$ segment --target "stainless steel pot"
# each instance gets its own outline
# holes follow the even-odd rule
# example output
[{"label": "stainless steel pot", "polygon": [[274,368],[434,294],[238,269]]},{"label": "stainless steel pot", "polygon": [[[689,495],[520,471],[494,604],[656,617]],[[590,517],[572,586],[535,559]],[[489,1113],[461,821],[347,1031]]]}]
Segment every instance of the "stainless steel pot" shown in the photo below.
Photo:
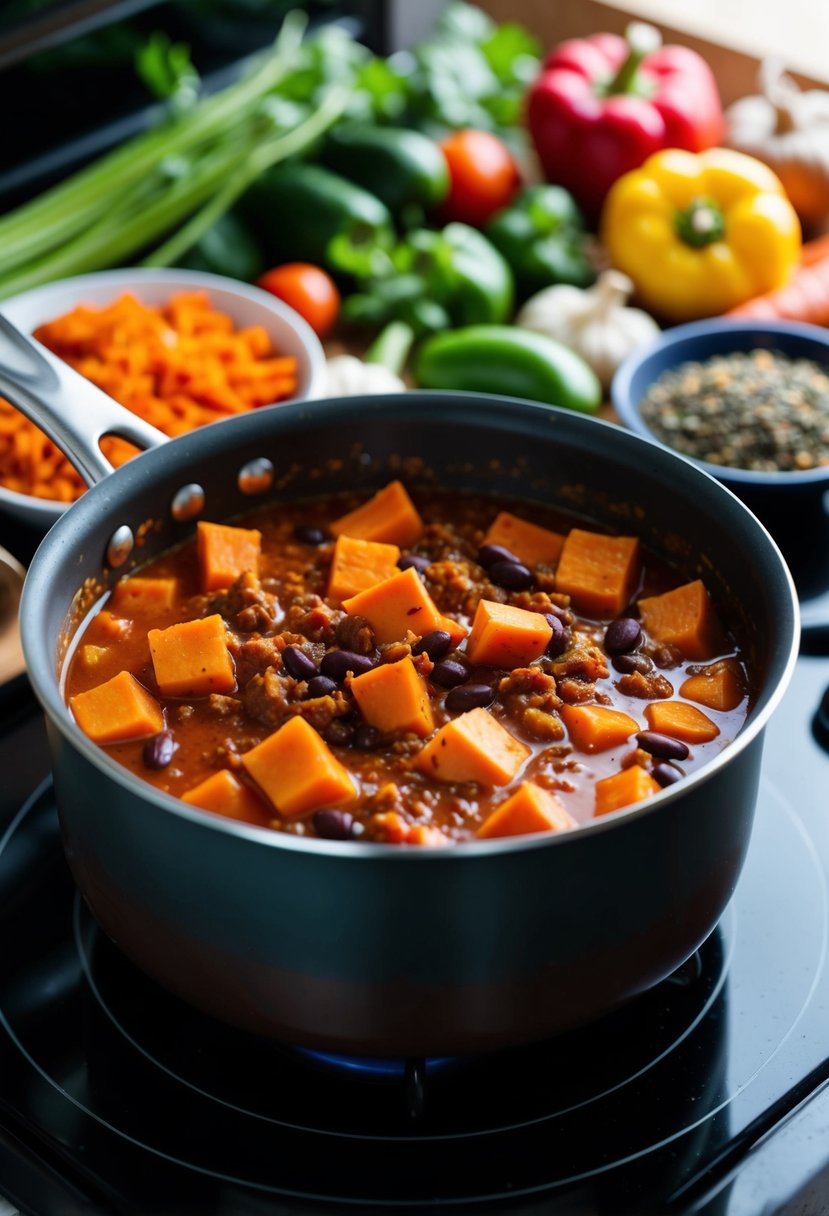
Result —
[{"label": "stainless steel pot", "polygon": [[[687,461],[610,424],[528,402],[477,395],[410,393],[404,395],[293,404],[244,415],[158,446],[99,482],[49,531],[31,566],[22,597],[22,637],[31,680],[46,713],[66,851],[77,883],[102,928],[144,971],[194,1005],[236,1025],[290,1042],[337,1051],[411,1056],[477,1051],[535,1040],[594,1018],[665,977],[694,951],[715,925],[736,884],[751,830],[765,727],[790,678],[797,652],[798,610],[790,574],[768,533],[733,495]],[[394,475],[413,486],[428,484],[552,503],[623,531],[629,530],[679,565],[689,578],[702,574],[761,677],[761,693],[741,734],[712,763],[646,802],[562,834],[471,843],[447,850],[329,842],[270,833],[192,809],[133,777],[79,732],[62,701],[59,670],[79,613],[79,600],[188,535],[194,524],[176,519],[170,504],[199,501],[191,485],[204,489],[203,517],[222,520],[271,499],[377,488]],[[85,450],[79,463],[98,476],[88,442],[63,428],[62,443]],[[0,390],[22,403],[17,373],[0,377]],[[263,459],[273,465],[272,485],[257,496],[268,476],[244,476]],[[140,540],[117,570],[106,559],[125,555],[124,528]],[[121,411],[112,405],[105,429],[121,431]]]}]

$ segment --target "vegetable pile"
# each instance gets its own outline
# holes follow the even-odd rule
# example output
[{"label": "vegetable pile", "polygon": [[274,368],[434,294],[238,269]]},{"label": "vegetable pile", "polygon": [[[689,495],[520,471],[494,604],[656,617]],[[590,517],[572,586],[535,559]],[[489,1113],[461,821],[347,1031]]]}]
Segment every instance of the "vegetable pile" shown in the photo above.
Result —
[{"label": "vegetable pile", "polygon": [[[800,93],[776,63],[762,68],[763,97],[746,99],[723,113],[715,78],[703,58],[686,46],[663,46],[655,28],[635,22],[623,38],[601,32],[552,47],[546,57],[532,34],[513,23],[498,25],[472,4],[452,3],[425,42],[386,58],[375,56],[339,26],[325,26],[306,38],[303,14],[289,13],[272,48],[254,59],[235,83],[205,96],[185,48],[156,36],[139,59],[142,76],[169,99],[164,121],[0,218],[0,299],[64,276],[125,264],[189,266],[257,283],[302,313],[318,334],[369,354],[330,360],[329,394],[400,391],[413,381],[421,387],[502,392],[593,413],[625,355],[654,338],[659,325],[723,314],[829,323],[829,238],[802,243],[801,222],[815,230],[829,221],[828,92]],[[7,434],[16,428],[9,406],[2,415]]]}]

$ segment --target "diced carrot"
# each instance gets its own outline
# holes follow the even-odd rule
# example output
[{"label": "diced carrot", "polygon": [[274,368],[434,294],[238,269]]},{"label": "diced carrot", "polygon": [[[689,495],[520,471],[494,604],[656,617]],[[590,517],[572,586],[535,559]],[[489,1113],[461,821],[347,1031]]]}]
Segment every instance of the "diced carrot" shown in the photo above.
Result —
[{"label": "diced carrot", "polygon": [[383,643],[404,640],[408,631],[420,637],[443,627],[444,618],[432,600],[416,570],[410,567],[344,601],[342,606],[348,614],[364,616],[374,628],[378,642]]},{"label": "diced carrot", "polygon": [[507,784],[517,773],[529,755],[530,749],[512,735],[484,708],[475,708],[446,723],[424,747],[415,759],[414,766],[429,776],[445,782],[466,782],[473,781],[485,786]]},{"label": "diced carrot", "polygon": [[513,794],[497,807],[477,832],[477,837],[482,839],[560,830],[575,826],[575,821],[557,796],[532,782],[523,782]]},{"label": "diced carrot", "polygon": [[282,816],[292,818],[323,807],[337,806],[353,800],[357,793],[354,781],[346,769],[335,757],[315,729],[304,719],[298,715],[291,718],[274,733],[241,757],[245,769]]},{"label": "diced carrot", "polygon": [[197,548],[202,590],[206,592],[223,589],[229,586],[244,572],[251,571],[256,575],[261,549],[261,533],[255,529],[248,529],[211,523],[199,520],[197,524]]},{"label": "diced carrot", "polygon": [[130,672],[123,671],[111,679],[70,699],[70,707],[79,726],[90,739],[99,744],[106,744],[154,735],[164,729],[164,716],[160,705]]},{"label": "diced carrot", "polygon": [[659,595],[638,600],[642,625],[654,640],[675,646],[687,658],[697,660],[712,658],[723,646],[722,631],[704,583],[698,579]]},{"label": "diced carrot", "polygon": [[610,776],[596,782],[595,791],[595,816],[603,815],[642,800],[658,792],[661,788],[654,778],[640,765],[634,764]]},{"label": "diced carrot", "polygon": [[508,669],[526,666],[544,652],[552,635],[552,628],[542,614],[492,601],[482,600],[478,603],[467,645],[467,654],[472,663]]},{"label": "diced carrot", "polygon": [[432,732],[434,725],[427,686],[418,673],[411,658],[407,656],[400,661],[379,666],[351,680],[350,690],[367,722],[384,732],[403,731],[412,732],[424,737]]},{"label": "diced carrot", "polygon": [[689,743],[703,743],[714,739],[720,732],[718,726],[701,711],[694,706],[678,701],[663,701],[649,703],[645,708],[645,716],[651,729],[655,731]]},{"label": "diced carrot", "polygon": [[172,608],[176,598],[178,583],[175,578],[151,578],[136,576],[119,580],[113,589],[109,604],[113,611],[131,616],[152,612],[165,612]]},{"label": "diced carrot", "polygon": [[397,563],[400,553],[399,546],[355,538],[343,534],[336,538],[329,575],[327,594],[330,598],[342,601],[391,577],[397,572]]},{"label": "diced carrot", "polygon": [[540,564],[551,564],[559,557],[564,543],[564,536],[529,522],[506,511],[502,511],[496,517],[483,539],[483,544],[501,545],[512,553],[523,563],[531,567]]},{"label": "diced carrot", "polygon": [[680,687],[680,696],[718,711],[729,711],[737,707],[745,697],[746,693],[742,671],[736,659],[726,658],[710,665],[697,674],[686,679]]},{"label": "diced carrot", "polygon": [[199,784],[182,795],[182,800],[199,808],[217,813],[229,818],[261,826],[268,826],[269,820],[267,809],[262,801],[250,787],[240,781],[226,768],[214,773]]},{"label": "diced carrot", "polygon": [[576,705],[564,704],[558,712],[567,728],[570,741],[577,750],[589,753],[601,752],[625,743],[629,737],[640,729],[639,724],[630,716],[622,711],[599,705],[591,704]]},{"label": "diced carrot", "polygon": [[639,542],[635,537],[613,536],[573,528],[564,542],[555,576],[556,590],[570,595],[574,608],[593,618],[604,619],[618,616],[625,608],[634,589],[639,569]]},{"label": "diced carrot", "polygon": [[227,647],[227,631],[222,617],[217,613],[207,617],[175,624],[163,630],[155,629],[147,633],[157,684],[162,695],[176,697],[205,696],[211,693],[229,693],[236,687],[233,663]]},{"label": "diced carrot", "polygon": [[358,508],[334,521],[329,528],[334,536],[345,534],[355,538],[408,546],[414,544],[422,534],[423,522],[402,483],[398,480],[390,483]]}]

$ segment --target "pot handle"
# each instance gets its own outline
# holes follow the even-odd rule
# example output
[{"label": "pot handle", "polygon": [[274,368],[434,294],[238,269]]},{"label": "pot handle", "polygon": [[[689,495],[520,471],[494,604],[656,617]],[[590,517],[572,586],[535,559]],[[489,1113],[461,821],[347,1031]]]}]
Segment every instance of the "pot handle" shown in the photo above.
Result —
[{"label": "pot handle", "polygon": [[113,471],[113,467],[100,450],[99,442],[104,435],[115,434],[146,450],[167,441],[166,435],[122,406],[35,340],[22,332],[0,313],[0,393],[43,431],[70,461],[89,486],[96,484]]}]

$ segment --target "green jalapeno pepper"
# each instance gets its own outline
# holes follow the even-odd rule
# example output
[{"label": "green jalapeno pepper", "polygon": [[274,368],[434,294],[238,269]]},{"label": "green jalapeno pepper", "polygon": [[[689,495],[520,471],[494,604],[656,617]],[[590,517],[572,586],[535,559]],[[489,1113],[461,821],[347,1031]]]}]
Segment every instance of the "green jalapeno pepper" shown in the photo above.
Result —
[{"label": "green jalapeno pepper", "polygon": [[423,343],[415,357],[414,374],[417,386],[430,389],[479,391],[531,399],[586,413],[595,413],[601,405],[602,393],[598,379],[583,359],[568,348],[546,336],[508,326],[494,325],[477,325],[434,335]]},{"label": "green jalapeno pepper", "polygon": [[320,154],[320,161],[330,169],[367,190],[383,202],[397,218],[406,219],[406,212],[432,210],[444,200],[449,190],[449,175],[446,159],[437,144],[426,136],[415,130],[367,125],[354,122],[343,122],[329,130]]},{"label": "green jalapeno pepper", "polygon": [[485,233],[508,261],[515,275],[521,296],[526,296],[553,284],[568,284],[579,287],[588,287],[597,277],[588,255],[588,237],[585,230],[583,217],[572,196],[561,186],[541,184],[525,188],[510,205],[499,212],[486,226]]}]

